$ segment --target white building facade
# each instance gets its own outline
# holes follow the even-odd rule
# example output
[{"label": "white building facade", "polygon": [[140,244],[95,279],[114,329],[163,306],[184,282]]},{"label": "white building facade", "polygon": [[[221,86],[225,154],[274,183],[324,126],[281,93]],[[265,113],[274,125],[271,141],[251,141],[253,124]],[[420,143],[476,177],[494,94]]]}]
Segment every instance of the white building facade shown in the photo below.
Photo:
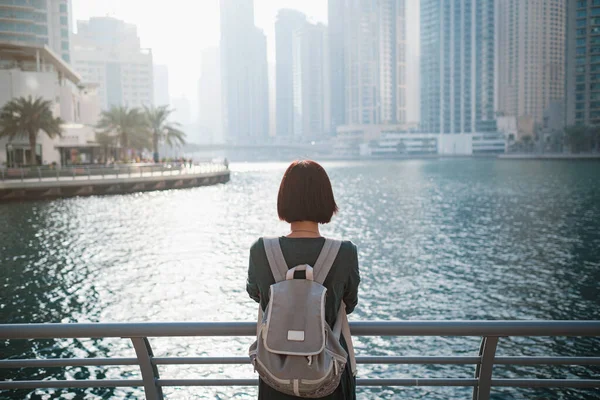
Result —
[{"label": "white building facade", "polygon": [[386,0],[367,2],[355,0],[349,0],[346,5],[344,16],[345,98],[345,112],[346,124],[401,124],[406,122],[406,65],[405,42],[406,33],[405,20],[405,0]]},{"label": "white building facade", "polygon": [[[63,137],[51,139],[43,132],[38,133],[37,148],[32,150],[36,152],[38,164],[90,163],[94,161],[94,150],[97,146],[93,126],[97,123],[100,110],[96,89],[93,85],[86,85],[82,83],[80,75],[75,71],[47,46],[37,46],[10,44],[0,44],[0,108],[14,98],[24,97],[41,98],[52,101],[54,116],[62,118],[65,122],[63,126]],[[17,166],[28,164],[29,157],[31,150],[27,136],[18,136],[11,140],[4,138],[0,138],[0,165]]]},{"label": "white building facade", "polygon": [[498,56],[497,55],[498,70],[497,79],[498,111],[501,116],[530,117],[535,124],[542,124],[544,112],[551,103],[564,98],[565,74],[566,0],[497,0],[497,20],[496,29]]},{"label": "white building facade", "polygon": [[221,36],[220,41],[221,63],[221,90],[223,110],[223,128],[225,139],[232,143],[254,143],[268,140],[269,134],[268,73],[266,37],[264,33],[254,25],[254,0],[221,0],[220,5],[220,16]]},{"label": "white building facade", "polygon": [[153,59],[151,50],[141,48],[136,26],[114,18],[106,17],[96,17],[86,21],[78,21],[78,31],[73,38],[73,49],[72,53],[73,65],[80,74],[85,82],[98,84],[98,92],[102,109],[108,109],[112,106],[140,107],[154,105],[154,96]]},{"label": "white building facade", "polygon": [[292,47],[293,117],[293,137],[295,141],[303,141],[322,140],[329,136],[330,122],[330,83],[327,44],[327,28],[322,24],[307,23],[293,33]]}]

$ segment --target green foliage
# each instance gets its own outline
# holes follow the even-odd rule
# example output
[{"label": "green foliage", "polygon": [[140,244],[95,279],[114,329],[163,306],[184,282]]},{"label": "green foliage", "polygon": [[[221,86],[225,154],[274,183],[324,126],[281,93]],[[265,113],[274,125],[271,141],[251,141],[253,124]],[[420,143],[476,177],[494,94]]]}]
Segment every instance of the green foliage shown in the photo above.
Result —
[{"label": "green foliage", "polygon": [[600,127],[580,125],[574,125],[566,128],[565,131],[565,139],[572,153],[576,153],[598,151],[600,146]]},{"label": "green foliage", "polygon": [[138,108],[134,108],[130,109],[124,106],[112,106],[110,109],[101,113],[100,120],[97,125],[100,134],[115,135],[118,139],[121,146],[121,158],[125,158],[126,153],[129,148],[140,150],[150,147],[150,141],[147,134],[147,125],[145,117]]},{"label": "green foliage", "polygon": [[158,161],[158,147],[161,142],[171,147],[185,145],[185,133],[179,129],[180,124],[173,122],[169,122],[169,117],[173,110],[166,106],[153,107],[151,108],[144,106],[144,113],[146,121],[146,125],[152,141],[152,145],[155,156],[155,161]]},{"label": "green foliage", "polygon": [[30,149],[30,165],[36,165],[36,152],[37,136],[39,131],[43,131],[51,138],[60,137],[63,131],[61,125],[64,123],[60,117],[54,117],[52,111],[52,102],[39,97],[33,99],[31,96],[14,99],[5,104],[0,111],[0,137],[8,137],[10,141],[19,135],[26,135],[29,141]]}]

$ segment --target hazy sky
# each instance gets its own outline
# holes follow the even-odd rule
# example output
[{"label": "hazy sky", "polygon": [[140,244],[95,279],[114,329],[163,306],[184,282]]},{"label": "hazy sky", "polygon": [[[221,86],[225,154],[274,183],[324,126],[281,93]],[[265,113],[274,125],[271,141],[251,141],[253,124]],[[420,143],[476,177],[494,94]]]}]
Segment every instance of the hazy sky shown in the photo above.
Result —
[{"label": "hazy sky", "polygon": [[[169,69],[169,88],[171,97],[178,97],[183,95],[192,101],[193,111],[197,100],[197,82],[200,76],[200,50],[207,47],[219,45],[219,0],[174,0],[164,1],[140,0],[72,0],[73,8],[73,21],[89,19],[94,16],[112,16],[137,25],[142,46],[152,48],[155,64],[167,64]],[[274,63],[274,24],[277,11],[281,8],[292,8],[303,12],[314,21],[327,22],[327,0],[255,0],[255,22],[258,27],[264,30],[267,36],[269,52],[269,62]],[[409,0],[408,21],[415,21],[414,14],[419,0]],[[409,37],[416,38],[418,25],[409,23]]]}]

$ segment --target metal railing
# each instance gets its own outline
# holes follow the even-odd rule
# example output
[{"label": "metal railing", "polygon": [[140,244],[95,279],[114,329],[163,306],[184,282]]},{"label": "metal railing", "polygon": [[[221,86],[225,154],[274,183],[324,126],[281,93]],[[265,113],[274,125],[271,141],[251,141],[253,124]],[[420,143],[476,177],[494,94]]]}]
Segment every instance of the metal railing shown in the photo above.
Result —
[{"label": "metal railing", "polygon": [[[496,350],[501,337],[564,336],[579,336],[600,337],[600,321],[395,321],[385,322],[351,322],[351,331],[354,336],[447,336],[482,337],[479,355],[470,356],[357,356],[357,364],[434,364],[475,365],[474,378],[377,379],[367,378],[357,379],[357,386],[447,386],[473,387],[473,400],[488,400],[492,387],[536,388],[600,388],[600,379],[494,379],[492,373],[494,365],[561,365],[600,366],[600,357],[496,357]],[[139,366],[142,379],[62,380],[34,380],[0,381],[0,389],[68,388],[119,387],[143,387],[147,400],[163,400],[162,388],[176,386],[257,386],[257,379],[170,379],[161,377],[158,368],[163,365],[184,365],[249,364],[248,357],[155,357],[148,337],[181,337],[254,336],[256,327],[255,323],[222,322],[218,323],[93,323],[71,324],[12,324],[0,325],[0,339],[98,338],[123,338],[131,340],[137,357],[26,359],[0,359],[0,368],[99,366]]]},{"label": "metal railing", "polygon": [[7,168],[0,167],[0,180],[9,182],[22,181],[53,181],[83,179],[96,179],[162,176],[207,173],[226,171],[229,167],[220,163],[205,162],[192,164],[176,163],[161,164],[139,165],[117,164],[108,166],[92,165],[65,166],[53,168],[47,167],[29,167]]}]

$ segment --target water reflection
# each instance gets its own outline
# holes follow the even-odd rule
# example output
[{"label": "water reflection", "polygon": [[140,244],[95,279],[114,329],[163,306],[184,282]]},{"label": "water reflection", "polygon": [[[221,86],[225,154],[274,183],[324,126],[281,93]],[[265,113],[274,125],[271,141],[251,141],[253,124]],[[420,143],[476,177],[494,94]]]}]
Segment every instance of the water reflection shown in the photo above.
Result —
[{"label": "water reflection", "polygon": [[[323,232],[351,239],[359,246],[362,277],[360,301],[353,319],[600,319],[600,170],[597,163],[525,162],[484,160],[395,161],[326,163],[341,210],[339,215]],[[256,307],[244,291],[248,247],[258,235],[285,233],[286,225],[277,221],[275,200],[279,182],[286,164],[235,164],[231,182],[226,185],[131,195],[67,199],[44,203],[0,205],[0,263],[3,285],[0,300],[2,322],[134,321],[183,321],[252,320]],[[356,345],[359,353],[373,355],[476,355],[479,340],[456,338],[360,338]],[[0,352],[13,356],[134,356],[127,340],[82,341],[0,343]],[[600,355],[597,339],[502,339],[499,355]],[[251,339],[176,339],[151,339],[157,355],[244,355]],[[363,366],[361,377],[472,377],[472,368],[443,366]],[[368,398],[467,398],[469,389],[429,388],[361,389]],[[166,367],[160,370],[165,377],[253,376],[248,367]],[[185,398],[196,394],[198,398],[252,398],[252,388],[176,388],[166,390],[167,398]],[[590,376],[600,373],[597,369],[555,368],[496,368],[497,376]],[[589,391],[555,390],[548,391],[496,390],[496,398],[594,398]],[[62,378],[76,374],[103,377],[137,376],[136,369],[96,369],[48,370],[39,374]],[[97,398],[135,398],[140,391],[119,389],[114,391],[93,390]],[[26,376],[21,372],[2,371],[2,379]],[[48,398],[62,398],[58,391]],[[23,392],[9,398],[25,398]]]}]

